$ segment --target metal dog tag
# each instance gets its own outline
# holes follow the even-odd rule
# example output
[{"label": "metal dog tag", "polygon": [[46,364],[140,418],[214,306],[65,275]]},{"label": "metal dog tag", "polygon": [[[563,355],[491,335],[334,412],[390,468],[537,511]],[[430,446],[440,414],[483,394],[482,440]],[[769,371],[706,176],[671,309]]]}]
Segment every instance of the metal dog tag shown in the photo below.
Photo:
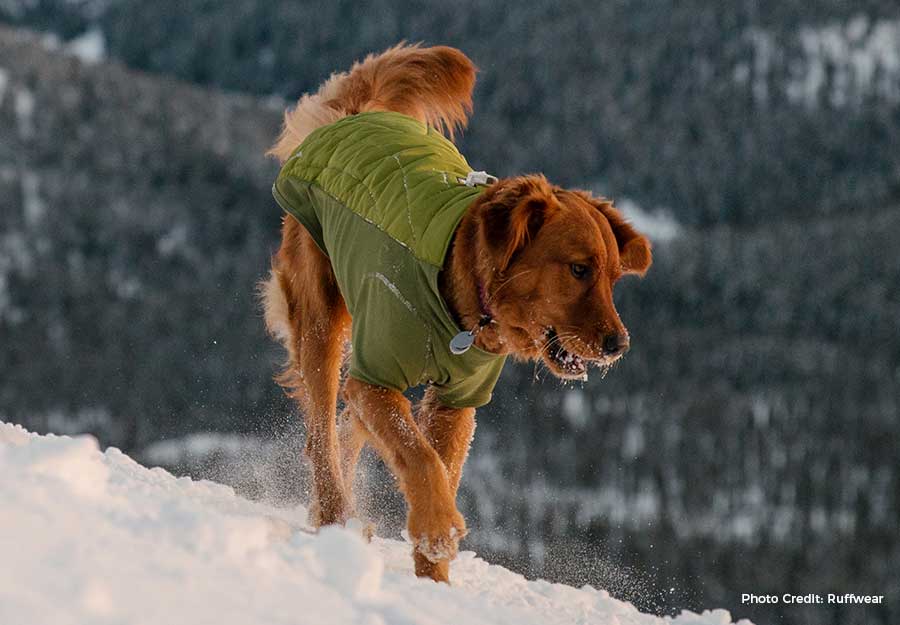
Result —
[{"label": "metal dog tag", "polygon": [[450,341],[449,345],[451,353],[457,355],[462,354],[469,350],[473,344],[476,336],[470,331],[462,331],[455,335]]}]

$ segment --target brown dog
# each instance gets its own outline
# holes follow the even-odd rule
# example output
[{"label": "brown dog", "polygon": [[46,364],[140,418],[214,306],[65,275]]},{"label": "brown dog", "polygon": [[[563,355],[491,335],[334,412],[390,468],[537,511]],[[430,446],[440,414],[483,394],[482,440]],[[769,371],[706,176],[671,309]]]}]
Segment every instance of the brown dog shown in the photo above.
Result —
[{"label": "brown dog", "polygon": [[[439,294],[459,329],[471,329],[475,347],[492,354],[509,354],[520,359],[540,359],[558,378],[585,378],[588,363],[608,367],[629,348],[629,338],[613,304],[613,286],[623,274],[644,274],[651,263],[650,243],[630,227],[608,201],[552,185],[542,176],[531,175],[493,181],[469,204],[454,230],[439,276]],[[267,329],[287,347],[289,362],[277,381],[301,404],[307,424],[307,451],[313,470],[312,522],[318,526],[345,522],[352,513],[350,488],[358,455],[365,442],[373,445],[398,478],[408,504],[408,531],[413,540],[416,574],[447,582],[450,562],[466,529],[454,500],[474,429],[474,406],[447,405],[431,384],[415,413],[399,388],[380,386],[350,374],[343,388],[346,408],[338,428],[336,416],[342,366],[353,323],[362,324],[366,319],[352,319],[329,252],[296,218],[284,218],[282,243],[263,291]],[[476,70],[469,59],[455,48],[398,46],[355,65],[350,72],[333,75],[316,94],[303,96],[295,109],[286,113],[283,133],[271,151],[283,163],[301,154],[297,148],[315,130],[351,116],[373,111],[397,112],[449,133],[466,122]],[[389,287],[394,287],[382,274],[374,274]]]}]

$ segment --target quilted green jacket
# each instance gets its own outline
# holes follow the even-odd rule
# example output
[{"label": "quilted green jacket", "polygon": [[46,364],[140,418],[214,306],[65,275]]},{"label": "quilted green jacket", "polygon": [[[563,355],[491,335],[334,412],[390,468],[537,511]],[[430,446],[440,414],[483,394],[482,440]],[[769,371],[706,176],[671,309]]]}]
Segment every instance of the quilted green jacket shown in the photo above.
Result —
[{"label": "quilted green jacket", "polygon": [[413,118],[396,113],[372,112],[347,117],[312,132],[285,163],[272,189],[277,203],[307,229],[318,245],[331,261],[339,287],[352,317],[352,351],[349,375],[362,381],[401,391],[425,383],[434,385],[444,406],[475,407],[487,404],[506,358],[473,347],[458,356],[449,351],[449,340],[459,331],[439,293],[438,278],[454,231],[466,211],[483,189],[460,183],[472,170],[451,142]]}]

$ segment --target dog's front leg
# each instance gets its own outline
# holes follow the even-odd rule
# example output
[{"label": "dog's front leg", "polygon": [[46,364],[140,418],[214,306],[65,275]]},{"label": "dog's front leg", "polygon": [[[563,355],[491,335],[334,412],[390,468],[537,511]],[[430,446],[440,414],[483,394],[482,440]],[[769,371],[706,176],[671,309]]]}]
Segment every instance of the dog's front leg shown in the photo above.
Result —
[{"label": "dog's front leg", "polygon": [[[452,408],[441,404],[433,388],[429,387],[416,411],[416,420],[421,432],[438,454],[446,468],[452,497],[455,502],[463,467],[468,454],[475,428],[475,408]],[[432,562],[419,553],[414,553],[415,565],[417,576],[447,578],[449,573],[449,560]]]},{"label": "dog's front leg", "polygon": [[376,449],[398,478],[408,504],[408,530],[413,543],[417,561],[423,559],[431,563],[445,563],[441,566],[421,570],[417,567],[417,574],[428,576],[437,581],[448,581],[448,562],[455,557],[460,539],[466,532],[464,519],[456,508],[450,481],[444,462],[416,425],[408,400],[399,392],[365,383],[352,378],[347,381],[345,392],[354,412],[363,422]]}]

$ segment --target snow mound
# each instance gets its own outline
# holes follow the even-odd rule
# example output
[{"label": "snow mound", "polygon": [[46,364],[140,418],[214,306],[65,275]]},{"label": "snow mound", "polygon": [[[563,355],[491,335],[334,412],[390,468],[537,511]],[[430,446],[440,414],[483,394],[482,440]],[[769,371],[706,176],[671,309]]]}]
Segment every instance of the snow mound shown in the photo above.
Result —
[{"label": "snow mound", "polygon": [[474,624],[731,625],[728,611],[685,612],[673,619],[642,614],[630,604],[613,599],[605,591],[532,581],[463,551],[451,567],[452,587],[413,577],[409,544],[377,538],[369,545],[355,532],[329,527],[314,535],[305,525],[306,510],[277,508],[241,499],[228,486],[176,477],[162,470],[144,468],[113,447],[102,453],[93,437],[39,436],[0,421],[0,550],[4,561],[0,571],[0,624],[179,623],[220,625],[254,623],[405,625]]},{"label": "snow mound", "polygon": [[646,236],[654,243],[666,243],[675,239],[682,233],[682,227],[669,212],[661,208],[650,211],[644,209],[636,203],[626,198],[622,198],[615,203],[626,219],[640,232]]},{"label": "snow mound", "polygon": [[96,64],[106,59],[106,41],[103,32],[98,28],[94,28],[71,40],[66,46],[66,51],[70,54],[80,59],[83,63],[91,65]]}]

